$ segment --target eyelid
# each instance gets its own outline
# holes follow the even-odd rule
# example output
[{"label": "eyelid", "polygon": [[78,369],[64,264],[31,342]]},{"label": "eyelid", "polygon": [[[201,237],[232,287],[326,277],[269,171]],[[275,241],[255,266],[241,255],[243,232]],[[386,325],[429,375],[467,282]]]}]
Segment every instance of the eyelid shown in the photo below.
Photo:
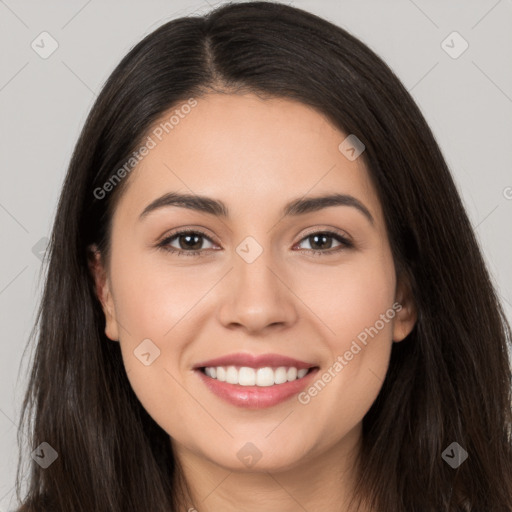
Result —
[{"label": "eyelid", "polygon": [[202,235],[213,243],[219,245],[214,239],[214,237],[206,232],[203,228],[198,228],[193,226],[191,227],[187,227],[177,228],[165,233],[165,234],[158,239],[157,245],[162,243],[175,236],[185,233],[193,233]]},{"label": "eyelid", "polygon": [[313,234],[320,233],[330,232],[339,236],[343,238],[352,243],[352,237],[345,231],[337,228],[333,226],[323,225],[325,226],[317,226],[312,228],[308,228],[305,232],[303,232],[299,241],[300,242],[305,238]]},{"label": "eyelid", "polygon": [[298,251],[312,257],[324,256],[328,257],[338,255],[344,252],[355,248],[355,244],[350,235],[344,231],[329,225],[328,227],[317,227],[308,229],[306,232],[302,233],[301,237],[297,243],[293,247],[301,244],[311,236],[317,234],[325,234],[330,238],[335,240],[340,244],[337,247],[324,250],[312,249],[298,249]]},{"label": "eyelid", "polygon": [[[352,237],[345,231],[339,229],[333,226],[323,225],[325,226],[318,226],[310,228],[303,232],[298,242],[302,241],[306,237],[312,234],[327,232],[333,232],[344,238],[345,238],[349,241],[352,241]],[[201,234],[208,239],[213,242],[219,244],[215,241],[214,237],[206,232],[203,228],[191,226],[191,227],[176,228],[162,235],[157,243],[159,243],[175,235],[180,234],[184,232],[192,232]]]},{"label": "eyelid", "polygon": [[[335,254],[344,249],[349,249],[355,247],[352,238],[346,232],[332,226],[326,226],[322,227],[316,226],[309,229],[302,233],[301,237],[294,245],[294,247],[301,243],[310,236],[316,234],[326,234],[332,238],[340,238],[337,240],[341,245],[334,249],[321,250],[311,249],[300,249],[297,251],[320,255],[330,255]],[[207,250],[203,249],[195,250],[188,250],[178,249],[170,246],[170,240],[184,234],[198,234],[215,245],[219,245],[212,236],[206,233],[203,228],[191,227],[183,227],[174,229],[162,236],[156,244],[156,247],[178,255],[186,254],[187,255],[206,255],[211,254],[211,251],[219,249],[213,249]]]}]

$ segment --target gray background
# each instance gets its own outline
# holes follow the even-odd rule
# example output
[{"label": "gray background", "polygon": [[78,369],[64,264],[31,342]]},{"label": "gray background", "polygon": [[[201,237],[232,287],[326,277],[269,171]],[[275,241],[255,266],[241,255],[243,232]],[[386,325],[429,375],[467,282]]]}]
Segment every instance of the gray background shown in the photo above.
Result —
[{"label": "gray background", "polygon": [[[88,112],[103,83],[119,61],[137,41],[168,20],[196,12],[206,12],[216,2],[196,1],[46,1],[0,0],[0,38],[2,61],[0,68],[1,150],[0,179],[0,221],[2,248],[0,255],[0,312],[1,318],[0,373],[0,512],[14,508],[13,488],[17,456],[16,429],[21,400],[26,380],[29,349],[22,364],[22,356],[34,319],[43,281],[38,281],[45,236],[49,236],[61,186],[73,147]],[[512,319],[512,287],[511,254],[512,186],[512,69],[511,65],[512,33],[512,0],[454,0],[450,1],[404,0],[296,0],[291,3],[328,19],[360,38],[388,63],[414,97],[432,128],[455,178],[508,316]],[[468,49],[457,58],[452,58],[440,44],[455,30],[469,43]],[[60,46],[45,60],[31,48],[31,43],[42,45],[39,33],[49,32]],[[448,37],[449,52],[459,52],[461,41]]]}]

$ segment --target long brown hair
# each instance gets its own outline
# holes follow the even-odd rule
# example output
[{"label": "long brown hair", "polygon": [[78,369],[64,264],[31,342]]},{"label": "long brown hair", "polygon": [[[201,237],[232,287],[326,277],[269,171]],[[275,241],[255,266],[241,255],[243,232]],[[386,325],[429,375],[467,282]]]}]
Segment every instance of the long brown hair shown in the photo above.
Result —
[{"label": "long brown hair", "polygon": [[[37,337],[29,385],[23,405],[18,443],[31,451],[46,441],[59,455],[46,470],[32,460],[28,488],[21,498],[22,453],[18,470],[18,497],[23,503],[19,511],[78,512],[177,511],[182,489],[175,485],[182,471],[170,448],[169,437],[146,412],[130,388],[118,345],[104,336],[105,320],[88,267],[88,247],[95,243],[104,254],[109,248],[111,218],[126,179],[102,198],[96,193],[139,145],[155,121],[172,106],[209,91],[254,92],[262,96],[292,98],[317,109],[345,133],[355,134],[367,147],[362,155],[381,202],[397,272],[409,281],[419,317],[407,340],[393,344],[389,370],[379,396],[363,420],[363,443],[357,493],[380,512],[445,511],[499,512],[512,510],[511,369],[506,349],[512,336],[454,182],[433,135],[417,105],[389,67],[364,44],[344,30],[306,11],[279,3],[251,2],[222,5],[205,16],[175,18],[148,35],[125,56],[106,82],[89,115],[72,156],[58,206],[50,242],[44,293],[31,339]],[[442,453],[455,441],[469,454],[467,460],[455,469],[445,462]],[[32,444],[26,447],[24,434]]]}]

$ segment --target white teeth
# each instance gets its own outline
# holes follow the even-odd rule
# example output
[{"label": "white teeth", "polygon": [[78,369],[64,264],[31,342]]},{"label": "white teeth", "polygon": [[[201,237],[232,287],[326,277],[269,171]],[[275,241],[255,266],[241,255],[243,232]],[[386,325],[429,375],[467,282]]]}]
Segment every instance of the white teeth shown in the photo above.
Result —
[{"label": "white teeth", "polygon": [[252,385],[256,385],[257,379],[255,370],[253,368],[245,367],[241,367],[238,373],[238,378],[236,383],[242,383],[247,386]]},{"label": "white teeth", "polygon": [[[216,370],[216,379],[222,382],[225,382],[226,380],[226,370],[222,367],[218,367],[214,370]],[[212,377],[213,377],[213,375],[209,375]]]},{"label": "white teeth", "polygon": [[[256,374],[256,386],[271,386],[275,383],[274,379],[275,377],[273,369],[269,367],[266,367],[257,369]],[[243,385],[243,381],[240,381],[240,384]]]},{"label": "white teeth", "polygon": [[232,366],[224,367],[221,366],[217,367],[206,367],[204,371],[206,375],[219,381],[246,386],[255,386],[265,387],[293,381],[302,378],[308,373],[308,369],[298,369],[294,367],[277,367],[279,368],[264,367],[256,369],[248,367],[238,367]]},{"label": "white teeth", "polygon": [[233,366],[229,366],[227,369],[226,374],[226,382],[232,384],[237,384],[238,382],[238,373],[237,369]]},{"label": "white teeth", "polygon": [[[205,372],[209,377],[216,378],[217,376],[217,371],[215,367],[207,367],[209,368],[205,368]],[[220,377],[219,380],[221,380]],[[224,379],[225,381],[225,378]]]},{"label": "white teeth", "polygon": [[287,371],[285,367],[280,367],[275,370],[274,375],[274,380],[275,384],[281,384],[287,382]]},{"label": "white teeth", "polygon": [[299,369],[297,373],[297,378],[301,378],[305,376],[308,373],[309,369]]}]

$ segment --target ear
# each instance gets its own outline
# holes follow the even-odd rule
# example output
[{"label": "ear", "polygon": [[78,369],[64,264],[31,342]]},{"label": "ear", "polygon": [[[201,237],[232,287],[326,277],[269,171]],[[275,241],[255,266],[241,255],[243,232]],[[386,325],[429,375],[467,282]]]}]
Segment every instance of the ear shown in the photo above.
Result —
[{"label": "ear", "polygon": [[409,282],[405,279],[399,279],[397,285],[395,297],[395,302],[399,303],[401,307],[396,309],[397,312],[394,320],[393,329],[393,342],[399,342],[406,338],[410,333],[412,331],[417,320],[417,311]]},{"label": "ear", "polygon": [[113,341],[119,341],[119,333],[116,319],[114,303],[110,287],[110,282],[105,267],[102,256],[95,244],[88,248],[88,260],[89,268],[95,284],[95,289],[97,297],[101,304],[106,319],[105,332],[106,336]]}]

